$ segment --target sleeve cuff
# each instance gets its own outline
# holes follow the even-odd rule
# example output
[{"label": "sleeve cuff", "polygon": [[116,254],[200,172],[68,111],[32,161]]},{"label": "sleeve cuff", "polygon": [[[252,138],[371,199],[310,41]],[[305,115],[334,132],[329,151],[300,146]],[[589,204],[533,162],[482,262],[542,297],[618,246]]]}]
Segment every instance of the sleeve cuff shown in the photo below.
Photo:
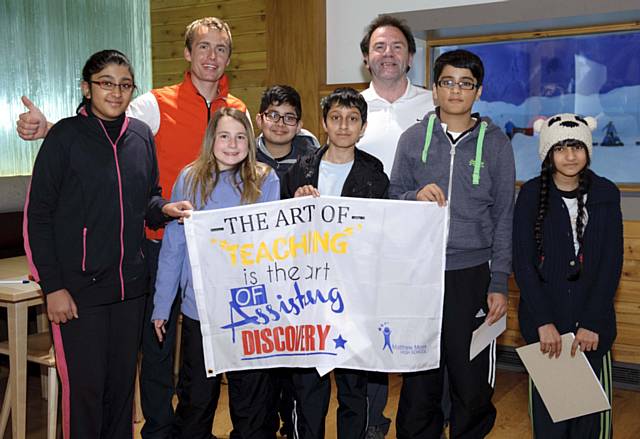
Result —
[{"label": "sleeve cuff", "polygon": [[149,207],[146,217],[147,227],[156,230],[165,226],[169,222],[173,219],[162,212],[162,208],[170,202],[165,199],[159,198],[158,200],[153,202]]},{"label": "sleeve cuff", "polygon": [[400,199],[405,200],[417,201],[417,196],[418,190],[412,190],[414,191],[410,191],[406,192],[400,196]]},{"label": "sleeve cuff", "polygon": [[537,329],[548,324],[555,324],[553,318],[550,316],[545,316],[540,316],[540,318],[536,319],[535,326],[536,324],[536,331],[538,330]]},{"label": "sleeve cuff", "polygon": [[491,272],[491,279],[488,292],[495,292],[503,294],[508,296],[508,274],[500,272]]},{"label": "sleeve cuff", "polygon": [[64,284],[61,279],[57,278],[55,279],[51,279],[43,280],[41,279],[39,283],[42,291],[46,296],[51,293],[65,288]]},{"label": "sleeve cuff", "polygon": [[168,321],[169,317],[169,313],[159,309],[154,308],[151,319],[151,322],[154,322],[156,320],[163,320]]},{"label": "sleeve cuff", "polygon": [[588,318],[583,318],[579,321],[578,326],[580,328],[586,329],[593,332],[599,333],[601,332],[602,322],[598,321],[600,320],[596,318],[590,318],[586,317]]}]

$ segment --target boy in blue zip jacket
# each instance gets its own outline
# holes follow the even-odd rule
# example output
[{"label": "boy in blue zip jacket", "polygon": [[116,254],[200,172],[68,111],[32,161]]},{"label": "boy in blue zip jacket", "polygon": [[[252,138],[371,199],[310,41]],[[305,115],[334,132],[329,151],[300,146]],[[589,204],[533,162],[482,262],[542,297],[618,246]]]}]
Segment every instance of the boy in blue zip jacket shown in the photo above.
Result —
[{"label": "boy in blue zip jacket", "polygon": [[485,321],[493,324],[507,312],[507,279],[511,269],[511,238],[515,183],[515,168],[512,147],[506,135],[488,119],[472,113],[473,103],[481,96],[484,68],[479,56],[464,50],[455,50],[441,55],[435,62],[433,95],[439,106],[422,120],[403,133],[399,140],[389,190],[391,198],[435,202],[450,209],[450,216],[447,246],[440,367],[434,370],[405,374],[396,421],[398,438],[440,438],[443,422],[441,402],[444,367],[449,373],[452,410],[450,422],[450,438],[482,438],[490,432],[495,421],[496,411],[491,401],[495,379],[495,341],[470,362],[469,351],[472,332]]}]

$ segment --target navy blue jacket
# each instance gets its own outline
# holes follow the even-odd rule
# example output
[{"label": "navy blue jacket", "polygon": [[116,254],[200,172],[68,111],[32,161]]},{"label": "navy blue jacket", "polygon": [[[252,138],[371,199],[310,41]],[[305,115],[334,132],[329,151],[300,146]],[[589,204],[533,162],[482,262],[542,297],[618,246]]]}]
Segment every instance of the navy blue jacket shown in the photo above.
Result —
[{"label": "navy blue jacket", "polygon": [[599,334],[599,349],[592,355],[602,355],[610,349],[616,336],[616,321],[614,307],[614,297],[620,278],[623,259],[623,239],[619,189],[610,181],[588,170],[590,183],[586,203],[588,221],[583,236],[583,264],[579,279],[569,280],[570,274],[575,272],[579,262],[576,257],[569,215],[565,204],[554,183],[549,186],[549,206],[543,225],[543,241],[544,263],[539,274],[536,268],[538,261],[534,232],[534,226],[538,211],[540,177],[534,178],[523,185],[518,196],[514,215],[513,244],[513,264],[516,280],[520,289],[519,319],[521,332],[528,344],[539,341],[537,328],[552,322],[561,334],[576,330],[581,327]]},{"label": "navy blue jacket", "polygon": [[145,224],[158,226],[165,220],[160,208],[167,202],[161,198],[154,138],[149,127],[138,119],[126,118],[118,140],[112,143],[98,119],[82,111],[78,115],[62,120],[52,127],[40,149],[36,159],[26,206],[25,242],[33,273],[45,294],[64,288],[68,290],[79,307],[107,304],[145,294],[147,290],[146,265],[142,251]]}]

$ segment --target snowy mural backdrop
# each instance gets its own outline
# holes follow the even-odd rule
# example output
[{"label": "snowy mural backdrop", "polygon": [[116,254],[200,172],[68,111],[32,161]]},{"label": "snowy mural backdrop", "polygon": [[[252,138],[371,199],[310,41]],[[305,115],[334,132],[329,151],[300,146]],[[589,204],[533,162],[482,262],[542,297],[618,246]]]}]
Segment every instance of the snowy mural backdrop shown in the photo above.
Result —
[{"label": "snowy mural backdrop", "polygon": [[441,53],[458,48],[470,50],[481,57],[485,66],[485,78],[481,100],[475,104],[474,110],[488,116],[511,137],[516,160],[517,180],[525,181],[539,174],[540,161],[537,155],[538,137],[532,131],[533,122],[538,118],[564,112],[569,112],[596,117],[599,126],[594,133],[594,149],[591,167],[598,173],[620,184],[640,182],[638,166],[640,162],[640,31],[631,31],[590,35],[453,46],[439,46],[434,49],[433,60]]}]

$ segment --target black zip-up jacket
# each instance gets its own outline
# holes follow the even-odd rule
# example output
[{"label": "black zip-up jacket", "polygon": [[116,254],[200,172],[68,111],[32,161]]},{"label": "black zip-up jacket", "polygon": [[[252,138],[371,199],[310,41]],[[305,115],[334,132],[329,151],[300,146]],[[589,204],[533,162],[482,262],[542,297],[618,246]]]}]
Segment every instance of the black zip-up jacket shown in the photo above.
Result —
[{"label": "black zip-up jacket", "polygon": [[167,202],[161,198],[154,140],[149,127],[137,119],[125,118],[117,141],[110,140],[101,120],[88,115],[84,108],[74,117],[64,119],[51,128],[37,156],[25,208],[25,246],[32,270],[45,295],[63,288],[68,290],[79,308],[111,303],[145,294],[147,290],[146,271],[142,246],[144,235],[145,219],[150,226],[158,226],[165,220],[160,208]]},{"label": "black zip-up jacket", "polygon": [[256,157],[257,161],[264,163],[273,168],[281,180],[284,175],[301,157],[314,152],[318,149],[319,145],[317,139],[309,132],[304,130],[293,138],[291,145],[291,150],[289,154],[283,158],[275,159],[271,154],[265,145],[264,136],[260,135],[256,140]]},{"label": "black zip-up jacket", "polygon": [[583,262],[579,277],[574,280],[580,261],[576,255],[569,213],[560,193],[552,182],[549,186],[549,203],[543,226],[543,238],[544,261],[539,274],[537,269],[539,262],[535,242],[534,227],[537,215],[540,186],[540,177],[534,178],[523,185],[517,199],[514,216],[513,249],[513,263],[516,280],[520,289],[519,318],[521,332],[527,343],[539,342],[538,327],[552,322],[561,334],[583,328],[599,334],[599,344],[593,358],[599,358],[611,348],[616,336],[616,320],[614,306],[614,297],[620,278],[623,260],[623,230],[619,190],[612,182],[588,171],[590,182],[585,206],[588,214],[581,251]]},{"label": "black zip-up jacket", "polygon": [[[382,163],[375,157],[355,147],[354,162],[345,182],[340,196],[348,197],[371,198],[388,198],[389,179],[384,172]],[[316,188],[318,187],[319,169],[321,160],[329,146],[325,146],[299,159],[281,179],[281,199],[292,198],[299,187],[306,185],[311,185]]]}]

